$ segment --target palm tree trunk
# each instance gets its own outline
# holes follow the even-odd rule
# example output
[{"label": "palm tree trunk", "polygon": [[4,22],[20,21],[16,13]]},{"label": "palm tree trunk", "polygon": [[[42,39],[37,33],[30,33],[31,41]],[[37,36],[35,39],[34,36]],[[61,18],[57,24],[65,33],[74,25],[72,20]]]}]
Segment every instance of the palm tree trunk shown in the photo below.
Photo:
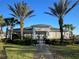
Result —
[{"label": "palm tree trunk", "polygon": [[21,35],[21,40],[23,40],[23,21],[21,17],[20,21],[20,25]]},{"label": "palm tree trunk", "polygon": [[12,40],[13,28],[12,24],[10,29],[11,31],[11,35],[10,36],[11,40]]},{"label": "palm tree trunk", "polygon": [[63,42],[63,19],[60,15],[59,21],[60,31],[61,36],[60,40],[60,44],[64,43]]},{"label": "palm tree trunk", "polygon": [[2,26],[0,26],[1,29],[0,30],[1,31],[0,34],[1,34],[0,39],[2,39]]},{"label": "palm tree trunk", "polygon": [[8,31],[8,27],[7,25],[6,32],[6,37],[7,39]]},{"label": "palm tree trunk", "polygon": [[3,34],[2,25],[1,27],[1,40],[3,36]]}]

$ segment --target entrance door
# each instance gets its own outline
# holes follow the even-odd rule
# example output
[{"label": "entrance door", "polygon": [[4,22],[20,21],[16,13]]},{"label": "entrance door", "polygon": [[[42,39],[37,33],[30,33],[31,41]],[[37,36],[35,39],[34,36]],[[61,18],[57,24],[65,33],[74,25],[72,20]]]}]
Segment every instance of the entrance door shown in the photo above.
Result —
[{"label": "entrance door", "polygon": [[44,39],[44,34],[40,34],[39,37],[40,35],[40,39]]},{"label": "entrance door", "polygon": [[46,32],[36,32],[37,36],[38,34],[38,39],[44,39],[46,35]]}]

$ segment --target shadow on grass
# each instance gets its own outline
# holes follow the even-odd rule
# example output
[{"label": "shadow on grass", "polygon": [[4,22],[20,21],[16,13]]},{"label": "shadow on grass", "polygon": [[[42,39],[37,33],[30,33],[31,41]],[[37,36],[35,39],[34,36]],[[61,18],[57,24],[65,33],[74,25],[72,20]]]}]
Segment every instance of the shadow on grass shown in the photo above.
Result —
[{"label": "shadow on grass", "polygon": [[7,56],[5,46],[1,47],[4,49],[0,50],[0,59],[7,59]]},{"label": "shadow on grass", "polygon": [[74,47],[74,48],[63,46],[51,46],[50,50],[51,50],[52,53],[54,53],[54,52],[59,55],[63,57],[65,58],[63,59],[79,59],[79,47],[78,49],[79,46],[77,46],[77,48]]}]

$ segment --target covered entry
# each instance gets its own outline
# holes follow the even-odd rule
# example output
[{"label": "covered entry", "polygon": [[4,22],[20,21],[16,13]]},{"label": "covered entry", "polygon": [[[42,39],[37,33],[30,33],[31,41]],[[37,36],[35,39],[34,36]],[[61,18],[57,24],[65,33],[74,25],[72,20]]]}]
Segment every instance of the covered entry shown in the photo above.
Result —
[{"label": "covered entry", "polygon": [[36,36],[37,34],[38,39],[42,39],[46,38],[46,33],[48,32],[44,31],[36,31]]}]

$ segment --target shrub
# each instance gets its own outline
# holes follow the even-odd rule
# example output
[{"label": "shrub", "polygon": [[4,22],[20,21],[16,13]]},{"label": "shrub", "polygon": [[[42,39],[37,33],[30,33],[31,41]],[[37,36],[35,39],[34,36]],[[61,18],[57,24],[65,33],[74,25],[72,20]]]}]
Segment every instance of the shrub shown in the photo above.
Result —
[{"label": "shrub", "polygon": [[10,43],[11,42],[12,44],[13,41],[9,38],[5,38],[1,40],[3,41],[2,42],[6,43]]},{"label": "shrub", "polygon": [[13,41],[15,39],[20,39],[20,35],[14,34],[12,36]]},{"label": "shrub", "polygon": [[[45,39],[45,43],[51,45],[60,45],[60,39],[50,39],[52,40],[47,39],[46,41]],[[70,39],[64,39],[63,41],[63,45],[66,45],[73,44],[72,40]],[[78,42],[77,41],[77,43],[78,43]]]},{"label": "shrub", "polygon": [[5,39],[1,39],[2,42],[5,42],[7,38],[3,38]]},{"label": "shrub", "polygon": [[51,44],[54,45],[60,44],[59,43],[59,41],[55,39],[53,39],[52,41],[51,39]]},{"label": "shrub", "polygon": [[38,45],[37,38],[36,40],[32,40],[32,43],[36,45],[37,43]]},{"label": "shrub", "polygon": [[49,39],[46,39],[45,42],[45,44],[51,44]]},{"label": "shrub", "polygon": [[11,43],[12,44],[25,45],[30,45],[37,44],[37,40],[34,40],[30,38],[24,38],[24,40],[16,39],[11,40],[10,38],[6,39],[7,38],[3,39],[2,38],[2,42]]},{"label": "shrub", "polygon": [[49,40],[51,39],[46,39],[45,42],[45,44],[54,45],[59,44],[59,41],[57,39],[53,39]]},{"label": "shrub", "polygon": [[64,39],[64,43],[63,41],[64,45],[69,45],[73,44],[72,40],[70,39]]}]

